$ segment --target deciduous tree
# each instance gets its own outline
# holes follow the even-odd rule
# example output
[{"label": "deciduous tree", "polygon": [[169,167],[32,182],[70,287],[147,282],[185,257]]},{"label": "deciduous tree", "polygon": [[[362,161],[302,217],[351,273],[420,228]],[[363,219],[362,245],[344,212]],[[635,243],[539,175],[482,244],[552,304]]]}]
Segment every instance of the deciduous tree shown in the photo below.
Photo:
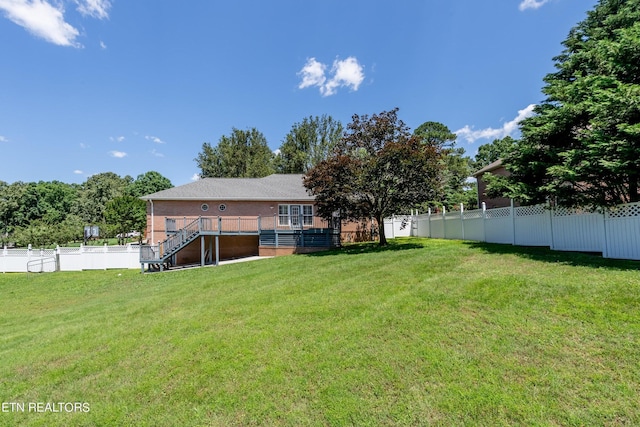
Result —
[{"label": "deciduous tree", "polygon": [[150,194],[167,189],[172,188],[173,186],[170,180],[159,173],[155,171],[149,171],[145,173],[138,175],[135,180],[132,182],[127,191],[131,196],[139,197]]},{"label": "deciduous tree", "polygon": [[124,195],[126,190],[133,180],[130,176],[121,177],[113,172],[106,172],[90,176],[82,185],[75,205],[72,213],[76,214],[84,221],[86,225],[105,223],[104,210],[107,203],[114,198]]},{"label": "deciduous tree", "polygon": [[441,165],[440,161],[441,147],[434,143],[411,134],[408,127],[397,117],[398,108],[369,116],[354,115],[343,137],[337,143],[333,156],[321,162],[309,171],[304,180],[305,187],[315,196],[320,216],[330,220],[337,211],[342,220],[356,220],[375,219],[378,225],[380,245],[387,245],[383,220],[387,216],[411,209],[426,200],[434,198],[437,191]]},{"label": "deciduous tree", "polygon": [[213,147],[208,143],[203,143],[202,150],[195,159],[200,169],[200,176],[204,178],[209,177],[263,177],[271,174],[275,171],[273,163],[274,155],[268,146],[267,141],[263,134],[256,129],[244,130],[233,128],[231,135],[221,137],[217,145]]},{"label": "deciduous tree", "polygon": [[112,233],[118,237],[120,244],[124,244],[125,239],[128,233],[133,232],[139,232],[140,237],[146,227],[146,203],[142,200],[136,197],[125,195],[113,199],[108,202],[105,207],[105,218],[107,223],[112,229]]},{"label": "deciduous tree", "polygon": [[475,185],[467,181],[471,174],[471,159],[466,155],[463,147],[455,147],[456,135],[445,125],[439,122],[427,121],[413,131],[416,136],[422,139],[425,144],[437,147],[441,152],[441,168],[440,183],[441,189],[437,193],[438,198],[426,201],[423,205],[436,206],[444,206],[448,209],[458,208],[461,203],[467,206],[475,205],[477,201],[477,193]]},{"label": "deciduous tree", "polygon": [[299,123],[294,124],[279,149],[279,153],[276,158],[277,170],[281,173],[294,173],[303,174],[330,155],[337,142],[342,137],[343,127],[339,121],[334,120],[331,116],[324,115],[320,117],[311,117],[305,118]]}]

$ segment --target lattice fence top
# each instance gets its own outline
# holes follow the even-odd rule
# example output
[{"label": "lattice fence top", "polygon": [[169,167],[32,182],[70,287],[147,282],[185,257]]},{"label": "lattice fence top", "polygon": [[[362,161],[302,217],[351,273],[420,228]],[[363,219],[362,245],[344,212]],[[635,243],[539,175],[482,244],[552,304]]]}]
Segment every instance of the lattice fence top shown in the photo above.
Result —
[{"label": "lattice fence top", "polygon": [[1,257],[4,253],[8,256],[26,256],[30,253],[28,249],[7,249],[5,250],[0,250],[0,255]]},{"label": "lattice fence top", "polygon": [[561,217],[581,215],[589,215],[598,214],[598,212],[591,211],[585,208],[575,208],[561,207],[557,207],[553,209],[553,217]]},{"label": "lattice fence top", "polygon": [[80,248],[78,247],[60,247],[59,250],[61,254],[71,254],[75,253],[80,254],[81,252]]},{"label": "lattice fence top", "polygon": [[527,206],[519,207],[515,208],[515,214],[517,217],[536,216],[543,215],[548,212],[547,208],[543,205],[535,205],[533,206]]},{"label": "lattice fence top", "polygon": [[627,218],[640,217],[640,203],[635,203],[631,204],[620,205],[610,209],[607,213],[607,218]]},{"label": "lattice fence top", "polygon": [[473,219],[482,218],[484,217],[483,212],[482,210],[472,210],[470,211],[465,211],[463,214],[464,219]]},{"label": "lattice fence top", "polygon": [[15,249],[6,249],[6,251],[0,249],[0,256],[2,256],[5,251],[7,256],[15,256],[24,257],[29,255],[34,258],[42,256],[54,256],[56,252],[55,253],[55,249],[43,249],[45,250],[37,249],[32,249],[31,251],[28,249]]},{"label": "lattice fence top", "polygon": [[507,207],[503,208],[498,208],[486,210],[485,213],[487,219],[501,218],[508,217],[511,215],[511,209],[510,207]]}]

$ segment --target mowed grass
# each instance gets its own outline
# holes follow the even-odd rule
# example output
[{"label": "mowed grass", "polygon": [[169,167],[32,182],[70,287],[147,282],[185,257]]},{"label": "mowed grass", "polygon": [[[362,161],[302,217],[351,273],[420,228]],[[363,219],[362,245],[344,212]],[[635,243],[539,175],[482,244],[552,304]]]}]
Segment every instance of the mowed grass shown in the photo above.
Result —
[{"label": "mowed grass", "polygon": [[[640,262],[604,260],[596,256],[508,246],[425,239],[399,239],[383,250],[371,244],[359,244],[320,254],[291,256],[216,267],[143,275],[136,271],[106,271],[0,275],[0,402],[24,402],[26,411],[0,411],[0,425],[75,425],[212,426],[255,425],[300,426],[460,425],[479,426],[520,425],[578,426],[640,425]],[[90,412],[28,412],[28,402],[88,402]]]}]

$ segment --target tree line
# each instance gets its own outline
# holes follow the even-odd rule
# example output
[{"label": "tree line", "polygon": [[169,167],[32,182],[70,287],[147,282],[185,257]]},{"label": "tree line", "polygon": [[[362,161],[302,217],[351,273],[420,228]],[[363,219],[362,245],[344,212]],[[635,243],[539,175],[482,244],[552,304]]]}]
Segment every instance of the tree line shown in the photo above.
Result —
[{"label": "tree line", "polygon": [[133,232],[143,233],[146,227],[146,204],[138,197],[172,187],[170,180],[157,172],[151,171],[133,178],[129,176],[121,177],[111,171],[90,176],[83,184],[69,184],[58,181],[21,182],[7,183],[0,180],[0,242],[2,246],[9,244],[24,246],[31,244],[37,247],[81,241],[85,240],[84,226],[97,226],[100,230],[100,237],[106,238],[119,236],[119,240],[123,241],[126,234]]},{"label": "tree line", "polygon": [[[335,155],[342,140],[349,137],[348,127],[328,115],[307,117],[293,125],[280,146],[275,152],[270,149],[264,135],[255,128],[244,130],[233,128],[230,134],[221,137],[216,145],[205,142],[195,160],[200,171],[200,177],[263,177],[274,173],[295,174],[306,174],[321,162]],[[456,136],[443,123],[428,121],[416,128],[414,133],[421,138],[438,144],[440,154],[437,160],[440,172],[437,189],[428,200],[422,201],[420,207],[437,206],[455,210],[462,203],[466,206],[475,206],[477,202],[477,191],[475,183],[468,180],[473,172],[498,159],[500,151],[506,145],[510,145],[513,141],[510,137],[482,146],[475,158],[466,155],[464,148],[455,146]]]},{"label": "tree line", "polygon": [[[8,183],[0,181],[0,245],[13,244],[20,246],[31,244],[37,247],[87,240],[84,231],[86,226],[99,226],[101,238],[118,237],[121,242],[131,231],[143,234],[146,228],[146,205],[138,197],[173,187],[171,181],[154,170],[134,178],[128,176],[122,177],[112,172],[99,173],[90,177],[82,184],[69,184],[58,181],[20,182]],[[272,152],[263,134],[254,128],[246,130],[232,128],[231,134],[222,136],[217,145],[203,144],[202,150],[195,159],[202,177],[262,177],[274,173],[306,174],[318,164],[334,155],[339,143],[348,136],[342,123],[327,115],[307,117],[292,126],[277,151]],[[441,172],[436,190],[419,206],[445,206],[452,209],[460,204],[475,205],[477,198],[475,186],[467,180],[474,168],[482,167],[482,158],[474,160],[464,155],[464,149],[455,147],[456,136],[445,125],[434,122],[426,122],[415,131],[424,139],[435,141],[441,147],[438,168]]]}]

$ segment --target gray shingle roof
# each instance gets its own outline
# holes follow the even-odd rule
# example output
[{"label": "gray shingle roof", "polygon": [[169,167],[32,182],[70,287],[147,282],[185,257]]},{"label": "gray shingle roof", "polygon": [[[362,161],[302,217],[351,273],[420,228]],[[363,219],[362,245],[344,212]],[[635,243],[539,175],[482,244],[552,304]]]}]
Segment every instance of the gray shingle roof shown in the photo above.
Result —
[{"label": "gray shingle roof", "polygon": [[309,195],[302,183],[304,175],[298,174],[276,174],[261,178],[206,178],[187,184],[140,197],[144,200],[266,200],[281,201],[314,200],[314,197]]}]

